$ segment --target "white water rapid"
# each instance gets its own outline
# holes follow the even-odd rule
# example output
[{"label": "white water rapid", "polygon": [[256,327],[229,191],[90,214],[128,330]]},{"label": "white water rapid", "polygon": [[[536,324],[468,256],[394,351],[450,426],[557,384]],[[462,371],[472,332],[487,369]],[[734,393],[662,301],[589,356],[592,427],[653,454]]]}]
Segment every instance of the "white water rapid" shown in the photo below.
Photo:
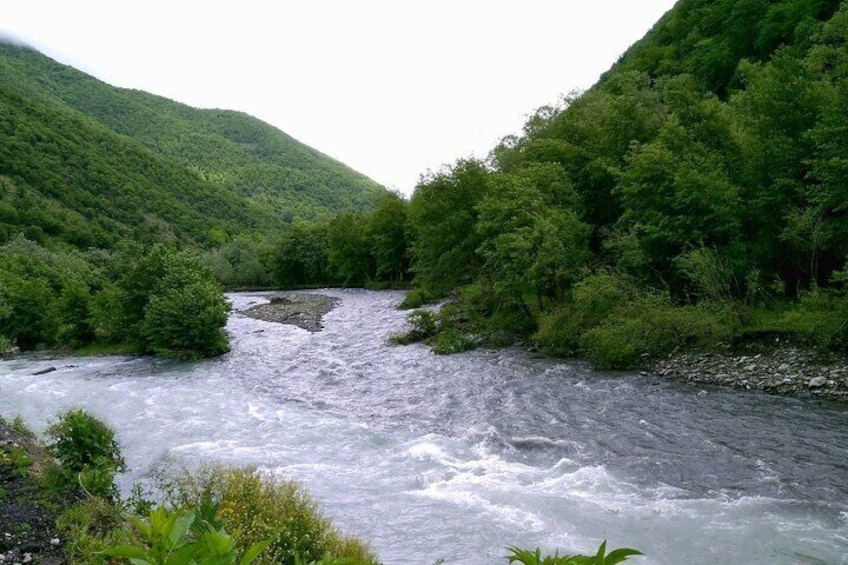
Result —
[{"label": "white water rapid", "polygon": [[[267,300],[267,294],[231,294],[234,310],[228,325],[233,351],[220,359],[191,363],[120,357],[22,358],[0,361],[0,414],[9,419],[19,414],[40,431],[62,410],[81,406],[115,428],[130,470],[120,481],[125,493],[135,481],[147,481],[155,469],[215,461],[237,465],[252,464],[272,474],[301,480],[341,528],[370,542],[386,564],[430,564],[443,557],[448,564],[504,564],[507,545],[570,553],[593,550],[602,541],[641,549],[647,556],[630,561],[636,565],[779,564],[848,564],[848,406],[681,385],[639,375],[594,373],[586,364],[555,361],[512,349],[438,357],[423,346],[389,346],[386,338],[404,329],[406,313],[395,310],[402,293],[328,289],[320,292],[340,298],[342,303],[325,317],[325,331],[313,334],[299,328],[251,319],[236,312]],[[38,376],[32,374],[51,365],[58,370]]]}]

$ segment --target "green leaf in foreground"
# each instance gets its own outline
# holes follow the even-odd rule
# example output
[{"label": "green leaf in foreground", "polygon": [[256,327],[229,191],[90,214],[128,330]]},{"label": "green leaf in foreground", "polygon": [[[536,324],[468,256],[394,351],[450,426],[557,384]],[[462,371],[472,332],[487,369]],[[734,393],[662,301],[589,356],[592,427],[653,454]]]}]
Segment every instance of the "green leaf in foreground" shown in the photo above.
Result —
[{"label": "green leaf in foreground", "polygon": [[622,548],[616,549],[606,554],[606,540],[599,547],[597,553],[593,556],[578,555],[564,556],[559,556],[558,552],[553,555],[542,557],[539,547],[532,551],[519,548],[514,546],[507,548],[511,553],[506,556],[510,563],[519,563],[523,565],[616,565],[625,561],[632,556],[643,555],[640,551],[629,548]]}]

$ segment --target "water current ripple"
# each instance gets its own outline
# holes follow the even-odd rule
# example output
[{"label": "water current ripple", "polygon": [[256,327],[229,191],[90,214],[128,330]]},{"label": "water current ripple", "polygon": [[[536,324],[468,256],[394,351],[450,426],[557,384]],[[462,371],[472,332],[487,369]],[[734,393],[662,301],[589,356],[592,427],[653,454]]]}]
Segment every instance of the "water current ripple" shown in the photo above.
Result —
[{"label": "water current ripple", "polygon": [[[649,555],[640,563],[677,565],[739,562],[778,564],[848,564],[848,411],[841,405],[693,387],[637,375],[593,372],[585,363],[554,361],[516,349],[478,351],[447,357],[435,356],[424,346],[392,347],[386,339],[405,327],[405,313],[395,310],[402,293],[330,289],[322,292],[341,299],[340,306],[325,316],[325,330],[317,333],[249,318],[237,312],[268,299],[266,293],[231,294],[235,308],[228,325],[234,351],[220,359],[191,363],[115,357],[59,359],[25,358],[0,362],[0,414],[19,414],[43,429],[58,410],[81,405],[115,426],[132,471],[122,480],[125,489],[163,465],[195,465],[211,459],[233,464],[251,464],[273,474],[303,481],[343,529],[372,541],[386,563],[428,564],[443,556],[450,563],[477,564],[502,563],[507,544],[584,552],[606,538],[616,545],[637,546]],[[45,366],[58,366],[54,373],[31,375]]]}]

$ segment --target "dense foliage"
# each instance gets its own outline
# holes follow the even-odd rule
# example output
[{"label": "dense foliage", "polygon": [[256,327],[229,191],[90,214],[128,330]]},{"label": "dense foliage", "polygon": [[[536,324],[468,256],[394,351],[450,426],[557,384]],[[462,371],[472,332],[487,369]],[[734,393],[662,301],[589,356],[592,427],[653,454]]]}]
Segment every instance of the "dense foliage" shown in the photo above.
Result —
[{"label": "dense foliage", "polygon": [[217,282],[196,256],[161,244],[146,250],[128,245],[116,252],[51,251],[19,235],[0,248],[0,343],[4,350],[13,344],[25,350],[39,346],[62,346],[76,348],[92,343],[104,346],[120,346],[125,349],[187,359],[218,355],[229,349],[223,332],[228,308]]},{"label": "dense foliage", "polygon": [[19,232],[39,243],[64,242],[80,248],[111,248],[124,239],[148,243],[177,240],[205,247],[217,246],[238,235],[262,232],[281,223],[314,218],[333,212],[366,209],[384,190],[372,181],[255,118],[236,112],[194,109],[148,93],[114,88],[70,67],[59,64],[34,51],[0,42],[0,245]]},{"label": "dense foliage", "polygon": [[371,211],[349,212],[310,222],[298,222],[262,239],[243,239],[235,241],[205,255],[203,260],[211,269],[221,283],[230,288],[274,286],[291,288],[307,286],[328,285],[384,287],[389,286],[405,286],[411,281],[409,203],[396,194],[389,193],[378,199]]},{"label": "dense foliage", "polygon": [[117,495],[113,480],[116,473],[124,470],[124,461],[112,429],[100,420],[80,409],[76,409],[60,414],[58,421],[47,429],[47,435],[50,441],[49,448],[60,464],[53,472],[53,480],[66,489],[73,491],[78,488],[88,495],[95,495],[111,500]]},{"label": "dense foliage", "polygon": [[374,211],[343,214],[323,220],[297,223],[263,240],[240,241],[211,253],[206,259],[223,283],[233,286],[407,283],[412,277],[416,288],[406,303],[411,306],[448,296],[453,303],[438,314],[415,314],[412,331],[395,341],[426,340],[438,353],[461,351],[482,343],[498,345],[526,338],[559,355],[583,354],[602,367],[631,368],[678,349],[719,347],[746,333],[781,331],[828,349],[846,350],[845,329],[839,317],[848,303],[843,273],[848,247],[848,168],[845,164],[848,93],[848,5],[820,0],[751,0],[714,2],[683,0],[592,89],[536,111],[527,122],[522,136],[504,138],[485,162],[466,159],[423,177],[409,202],[386,196]]},{"label": "dense foliage", "polygon": [[[522,136],[504,138],[485,163],[464,160],[422,180],[410,202],[412,266],[420,296],[455,296],[454,304],[434,320],[418,316],[411,336],[429,340],[439,351],[440,333],[447,330],[450,344],[485,341],[493,325],[564,355],[583,353],[602,367],[632,368],[678,348],[713,347],[730,341],[740,332],[785,331],[831,349],[847,349],[843,314],[848,303],[844,273],[848,248],[848,128],[848,4],[822,0],[748,0],[726,1],[682,0],[589,91],[566,97],[560,105],[540,108],[527,122]],[[757,320],[756,311],[791,310],[783,317],[767,316],[769,327]]]},{"label": "dense foliage", "polygon": [[[536,110],[520,135],[503,139],[485,162],[466,158],[423,177],[409,201],[385,192],[365,211],[369,184],[358,178],[354,192],[340,188],[339,168],[318,166],[315,153],[290,145],[288,138],[245,116],[229,112],[198,111],[145,94],[111,88],[27,50],[2,48],[0,94],[10,110],[0,120],[6,136],[0,148],[0,237],[8,239],[5,255],[28,244],[34,255],[0,273],[0,346],[12,339],[22,346],[101,341],[131,343],[140,349],[186,358],[223,350],[217,331],[224,314],[206,272],[228,288],[330,285],[415,286],[409,306],[449,296],[453,303],[439,315],[416,316],[417,328],[399,340],[426,339],[440,352],[460,351],[479,344],[531,340],[559,355],[584,354],[603,367],[635,367],[678,348],[712,348],[748,333],[782,331],[829,350],[846,350],[846,251],[848,247],[848,113],[848,5],[834,0],[682,0],[589,91]],[[121,267],[103,255],[65,251],[59,245],[114,248],[127,237],[146,243],[175,239],[208,248],[201,260],[206,270],[153,254],[151,266],[121,251]],[[306,199],[338,214],[309,213],[280,186],[305,194],[300,174],[285,168],[283,156],[327,181]],[[177,273],[160,279],[149,274],[162,267]],[[190,313],[205,330],[181,323]],[[14,237],[20,231],[43,248]]]}]

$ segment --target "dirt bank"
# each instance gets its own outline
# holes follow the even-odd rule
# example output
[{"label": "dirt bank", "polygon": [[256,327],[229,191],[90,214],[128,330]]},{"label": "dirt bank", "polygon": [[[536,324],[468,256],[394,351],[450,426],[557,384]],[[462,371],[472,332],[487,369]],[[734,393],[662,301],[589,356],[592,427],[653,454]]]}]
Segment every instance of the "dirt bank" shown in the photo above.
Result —
[{"label": "dirt bank", "polygon": [[53,565],[67,562],[62,549],[62,541],[56,530],[55,522],[59,510],[68,501],[56,500],[45,494],[38,480],[49,462],[49,456],[31,437],[20,434],[0,420],[0,564],[17,564],[36,563],[46,565]]}]

